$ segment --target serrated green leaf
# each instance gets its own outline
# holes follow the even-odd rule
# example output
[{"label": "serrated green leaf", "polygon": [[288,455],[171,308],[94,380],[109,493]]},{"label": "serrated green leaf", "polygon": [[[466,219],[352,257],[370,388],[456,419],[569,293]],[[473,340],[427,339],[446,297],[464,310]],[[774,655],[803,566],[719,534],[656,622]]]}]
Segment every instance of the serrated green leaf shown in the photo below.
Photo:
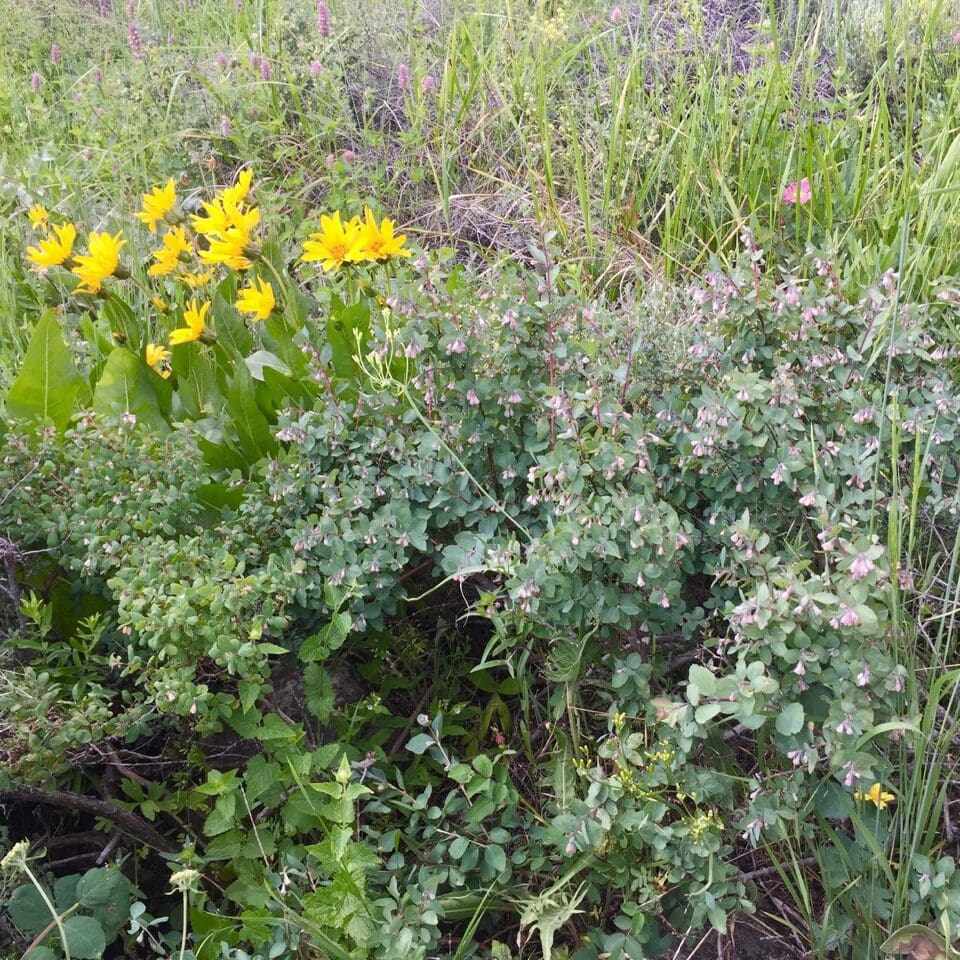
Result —
[{"label": "serrated green leaf", "polygon": [[213,809],[205,821],[203,829],[206,836],[216,836],[221,833],[225,832],[233,826],[236,806],[236,794],[230,793],[218,796]]},{"label": "serrated green leaf", "polygon": [[307,707],[321,723],[326,723],[329,719],[333,709],[335,701],[332,680],[328,672],[317,663],[310,663],[305,668],[303,674],[304,693]]}]

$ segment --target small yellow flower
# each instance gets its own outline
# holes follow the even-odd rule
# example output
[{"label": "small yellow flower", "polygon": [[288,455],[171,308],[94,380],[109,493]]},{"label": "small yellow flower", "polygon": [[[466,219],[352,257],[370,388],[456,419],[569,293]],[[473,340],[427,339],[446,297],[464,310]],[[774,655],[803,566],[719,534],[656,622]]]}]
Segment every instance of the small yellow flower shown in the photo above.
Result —
[{"label": "small yellow flower", "polygon": [[394,222],[385,217],[378,226],[370,208],[365,207],[365,221],[361,228],[359,246],[363,256],[368,259],[375,260],[385,260],[393,256],[410,256],[411,252],[403,246],[406,240],[406,235],[394,236]]},{"label": "small yellow flower", "polygon": [[176,197],[174,180],[170,179],[164,187],[155,188],[151,193],[143,195],[143,209],[134,215],[146,225],[151,233],[156,232],[158,222],[163,221],[176,223],[179,219],[176,214]]},{"label": "small yellow flower", "polygon": [[158,297],[153,297],[151,301],[153,305],[157,310],[161,312],[165,312],[169,309],[167,304],[162,298]]},{"label": "small yellow flower", "polygon": [[152,256],[157,262],[148,268],[148,275],[153,276],[164,276],[175,272],[179,263],[188,262],[192,251],[192,246],[186,234],[186,229],[181,225],[170,230],[164,235],[161,249],[154,252]]},{"label": "small yellow flower", "polygon": [[57,237],[38,240],[38,247],[27,247],[27,257],[35,269],[42,270],[50,267],[64,264],[71,257],[73,245],[76,238],[76,229],[70,222],[59,226],[55,224],[52,228]]},{"label": "small yellow flower", "polygon": [[210,301],[206,301],[198,308],[196,300],[190,300],[184,313],[183,318],[187,326],[173,330],[169,336],[169,344],[173,346],[211,338],[211,333],[204,322],[211,305]]},{"label": "small yellow flower", "polygon": [[34,229],[42,231],[46,233],[49,227],[49,216],[47,211],[42,205],[37,204],[28,211],[27,215]]},{"label": "small yellow flower", "polygon": [[858,791],[854,791],[854,798],[859,801],[868,801],[874,804],[877,808],[882,810],[887,808],[890,804],[896,801],[895,795],[891,793],[883,792],[880,783],[876,783],[865,793]]},{"label": "small yellow flower", "polygon": [[202,273],[188,273],[180,275],[179,279],[183,281],[190,289],[194,290],[201,286],[204,286],[212,280],[214,275],[213,271],[206,271]]},{"label": "small yellow flower", "polygon": [[258,277],[254,282],[242,289],[236,303],[236,308],[239,312],[249,314],[253,320],[258,321],[267,319],[273,311],[276,305],[276,301],[271,284]]},{"label": "small yellow flower", "polygon": [[147,343],[145,350],[145,359],[147,364],[158,374],[165,379],[169,377],[171,372],[167,364],[171,356],[170,351],[161,345],[157,345],[152,343]]},{"label": "small yellow flower", "polygon": [[94,294],[100,292],[102,281],[108,277],[129,275],[119,262],[119,253],[126,241],[122,239],[122,230],[113,237],[107,233],[92,232],[88,237],[89,254],[75,257],[76,264],[71,271],[78,276],[81,282],[74,292]]},{"label": "small yellow flower", "polygon": [[310,234],[310,239],[304,243],[304,253],[302,259],[306,261],[322,261],[323,270],[328,271],[340,268],[345,262],[355,262],[363,257],[359,245],[361,226],[357,217],[344,227],[338,210],[331,217],[321,216],[321,232]]}]

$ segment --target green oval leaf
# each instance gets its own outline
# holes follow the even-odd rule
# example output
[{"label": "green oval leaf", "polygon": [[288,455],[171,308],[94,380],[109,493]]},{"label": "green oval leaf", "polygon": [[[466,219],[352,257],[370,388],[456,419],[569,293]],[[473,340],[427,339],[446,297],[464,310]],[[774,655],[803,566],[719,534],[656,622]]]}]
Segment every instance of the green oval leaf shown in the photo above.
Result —
[{"label": "green oval leaf", "polygon": [[99,960],[106,948],[106,938],[100,923],[91,917],[73,916],[63,921],[63,926],[70,955],[77,960]]},{"label": "green oval leaf", "polygon": [[775,725],[777,731],[786,736],[794,735],[800,732],[803,727],[804,721],[804,710],[802,705],[798,703],[791,703],[782,709],[776,718]]}]

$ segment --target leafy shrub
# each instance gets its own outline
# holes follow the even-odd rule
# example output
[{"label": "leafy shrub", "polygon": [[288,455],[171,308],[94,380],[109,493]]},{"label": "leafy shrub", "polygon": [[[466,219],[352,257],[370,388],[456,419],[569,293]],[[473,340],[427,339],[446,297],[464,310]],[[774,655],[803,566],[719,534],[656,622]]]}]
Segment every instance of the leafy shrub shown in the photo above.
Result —
[{"label": "leafy shrub", "polygon": [[[337,322],[290,335],[323,388],[272,409],[270,454],[234,466],[211,454],[209,424],[187,417],[170,432],[104,413],[83,415],[61,435],[11,428],[4,476],[19,492],[0,511],[22,549],[55,549],[56,571],[35,563],[30,586],[39,593],[54,571],[68,592],[98,601],[97,642],[80,666],[91,675],[59,728],[10,752],[57,768],[93,760],[92,739],[119,749],[174,714],[202,735],[225,727],[259,754],[224,771],[200,757],[165,798],[162,785],[126,783],[127,804],[145,816],[189,815],[196,864],[218,887],[193,892],[198,953],[276,935],[279,951],[296,948],[288,920],[330,955],[434,956],[454,928],[469,937],[507,912],[548,952],[562,939],[576,957],[656,955],[672,931],[727,924],[729,912],[751,907],[748,880],[736,863],[749,849],[817,837],[827,819],[867,824],[863,803],[876,806],[871,843],[882,848],[895,776],[890,737],[912,737],[904,627],[893,615],[916,580],[897,544],[904,516],[938,518],[955,492],[954,442],[959,399],[943,365],[951,353],[936,338],[942,309],[902,303],[890,275],[857,304],[846,301],[830,264],[814,258],[772,283],[756,249],[735,273],[712,272],[664,317],[586,309],[560,290],[546,250],[539,273],[503,272],[495,289],[428,257],[383,279],[384,291],[338,279],[314,292]],[[377,644],[410,627],[433,637],[439,689],[419,703],[404,692],[421,664],[396,661],[398,682],[385,679]],[[363,703],[337,710],[330,671],[337,660],[362,665],[371,688]],[[45,627],[43,657],[78,644],[54,591],[45,591],[59,625]],[[32,684],[65,684],[76,665],[44,678],[29,657],[39,627],[26,628],[20,670]],[[292,716],[276,700],[284,673],[299,674],[305,709]],[[916,898],[909,919],[954,918],[954,908]],[[7,694],[5,716],[27,717],[28,699]],[[884,925],[906,921],[888,903],[870,907]],[[831,927],[832,942],[853,944],[852,922]],[[42,596],[29,619],[44,625]],[[92,703],[94,716],[64,731]],[[663,322],[683,335],[666,341]]]}]

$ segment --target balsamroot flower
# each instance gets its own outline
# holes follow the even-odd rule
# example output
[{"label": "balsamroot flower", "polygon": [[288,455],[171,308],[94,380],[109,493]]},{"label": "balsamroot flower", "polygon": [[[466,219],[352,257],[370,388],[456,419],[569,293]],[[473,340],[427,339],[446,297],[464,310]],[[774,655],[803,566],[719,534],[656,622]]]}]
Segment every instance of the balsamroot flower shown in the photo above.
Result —
[{"label": "balsamroot flower", "polygon": [[46,209],[42,205],[37,204],[28,211],[27,215],[34,229],[39,230],[45,233],[49,232],[49,215]]},{"label": "balsamroot flower", "polygon": [[39,240],[38,246],[27,247],[27,257],[35,270],[42,270],[54,266],[64,265],[71,257],[73,245],[76,238],[76,229],[70,222],[59,226],[55,224],[52,229],[55,236]]},{"label": "balsamroot flower", "polygon": [[214,272],[211,270],[201,273],[192,272],[180,275],[179,279],[183,281],[191,290],[195,290],[199,287],[204,286],[212,280],[214,276]]},{"label": "balsamroot flower", "polygon": [[783,202],[788,205],[792,205],[796,204],[803,205],[809,202],[812,198],[812,192],[808,178],[803,178],[800,182],[793,181],[784,188],[782,196]]},{"label": "balsamroot flower", "polygon": [[882,791],[882,787],[880,783],[874,783],[868,792],[854,791],[854,798],[859,801],[868,801],[872,803],[880,810],[886,809],[891,803],[896,802],[896,798],[894,794]]},{"label": "balsamroot flower", "polygon": [[271,284],[258,277],[248,286],[241,290],[235,305],[239,312],[249,314],[252,320],[259,321],[268,319],[277,304]]},{"label": "balsamroot flower", "polygon": [[198,307],[196,300],[191,299],[188,303],[183,315],[186,326],[172,331],[169,336],[170,347],[197,341],[212,342],[216,339],[212,332],[206,325],[206,316],[210,309],[211,305],[210,301],[206,301]]},{"label": "balsamroot flower", "polygon": [[410,256],[411,252],[403,246],[406,240],[406,235],[394,236],[394,223],[390,219],[384,218],[378,226],[369,207],[365,207],[365,221],[360,230],[360,252],[363,258],[374,260],[385,260],[392,256]]},{"label": "balsamroot flower", "polygon": [[176,197],[174,180],[170,179],[164,187],[156,187],[151,193],[142,195],[143,209],[134,215],[146,225],[151,233],[156,233],[158,222],[164,221],[172,225],[179,223],[181,218],[176,210]]},{"label": "balsamroot flower", "polygon": [[193,247],[183,226],[178,226],[170,230],[164,235],[161,249],[156,251],[152,255],[157,262],[148,268],[148,275],[153,276],[166,276],[175,272],[179,264],[189,262]]},{"label": "balsamroot flower", "polygon": [[246,169],[239,176],[236,184],[226,189],[211,202],[202,204],[207,216],[196,215],[191,218],[194,230],[207,239],[208,247],[200,252],[200,260],[209,265],[222,264],[238,270],[248,269],[252,261],[259,258],[261,249],[253,242],[252,233],[260,221],[260,210],[254,207],[247,208],[245,202],[251,186],[252,171]]},{"label": "balsamroot flower", "polygon": [[340,268],[345,262],[356,262],[361,259],[360,240],[361,228],[357,217],[346,225],[342,223],[339,210],[330,217],[321,215],[321,232],[310,234],[310,238],[304,244],[304,253],[302,259],[307,262],[312,261],[321,261],[324,270],[329,271]]},{"label": "balsamroot flower", "polygon": [[129,276],[129,272],[120,264],[119,257],[120,250],[125,244],[120,230],[114,237],[107,233],[91,232],[88,238],[89,254],[75,257],[75,264],[70,270],[79,277],[81,282],[74,292],[96,294],[100,291],[103,280],[112,276],[123,278]]},{"label": "balsamroot flower", "polygon": [[145,359],[147,364],[159,375],[165,379],[169,378],[171,372],[167,364],[171,356],[170,351],[161,345],[157,345],[152,343],[147,343],[145,350]]}]

